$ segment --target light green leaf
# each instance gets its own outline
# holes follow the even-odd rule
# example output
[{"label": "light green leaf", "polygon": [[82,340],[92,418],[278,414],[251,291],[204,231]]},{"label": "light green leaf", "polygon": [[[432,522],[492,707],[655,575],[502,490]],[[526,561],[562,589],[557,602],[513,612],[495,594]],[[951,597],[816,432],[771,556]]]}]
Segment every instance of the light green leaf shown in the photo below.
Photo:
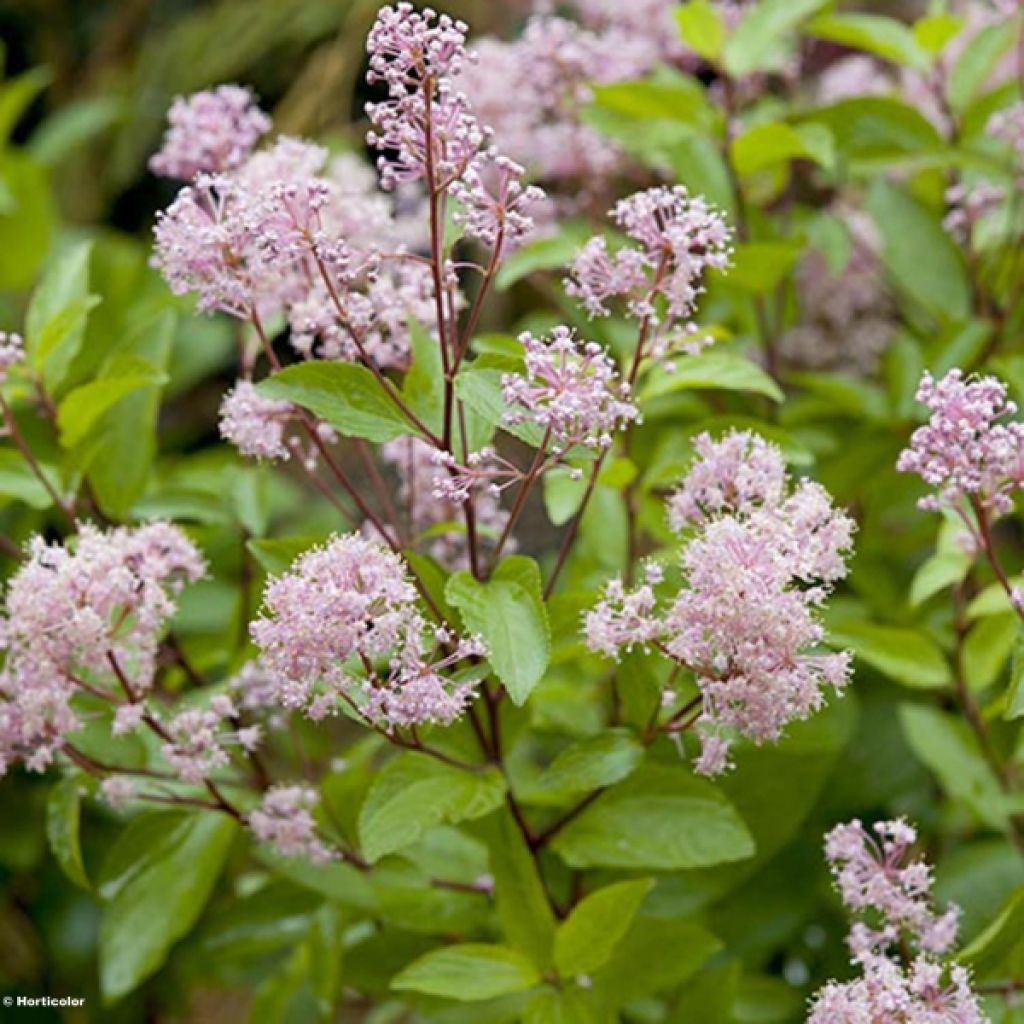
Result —
[{"label": "light green leaf", "polygon": [[408,752],[397,756],[376,776],[360,811],[358,825],[361,847],[366,858],[372,862],[416,842],[430,829],[441,824],[473,819],[488,814],[501,804],[505,795],[505,782],[493,767],[472,771],[447,765],[425,755]]},{"label": "light green leaf", "polygon": [[586,792],[612,785],[628,777],[643,759],[644,749],[631,730],[623,729],[609,729],[595,736],[578,741],[561,752],[539,779],[537,797],[547,793],[561,797],[577,793]]},{"label": "light green leaf", "polygon": [[883,237],[883,259],[896,284],[929,312],[942,319],[964,320],[970,313],[970,289],[962,256],[942,224],[940,212],[928,208],[906,190],[887,182],[879,181],[870,191],[867,206]]},{"label": "light green leaf", "polygon": [[709,0],[691,0],[676,9],[675,14],[681,37],[688,47],[700,56],[715,63],[721,55],[726,41],[726,26],[720,13]]},{"label": "light green leaf", "polygon": [[489,435],[497,426],[535,448],[540,446],[543,436],[543,429],[537,423],[510,424],[504,419],[507,409],[502,386],[502,377],[507,373],[522,373],[522,361],[505,356],[483,355],[459,373],[455,383],[456,394],[477,416],[482,426],[486,426],[485,435]]},{"label": "light green leaf", "polygon": [[49,847],[65,875],[78,886],[87,890],[91,888],[82,857],[80,842],[80,794],[78,777],[71,775],[60,780],[51,790],[47,801],[46,830]]},{"label": "light green leaf", "polygon": [[50,264],[33,294],[26,315],[26,350],[30,364],[42,374],[47,387],[52,392],[59,388],[82,344],[88,315],[99,299],[89,294],[89,266],[93,242],[87,241],[73,246]]},{"label": "light green leaf", "polygon": [[450,946],[430,952],[411,963],[392,980],[391,988],[400,991],[413,991],[468,1002],[484,1000],[529,989],[541,981],[536,968],[523,954],[507,947],[483,944],[463,944]]},{"label": "light green leaf", "polygon": [[1007,831],[1009,816],[1024,808],[1024,800],[1013,801],[1004,794],[995,776],[983,757],[968,727],[958,718],[930,707],[905,704],[900,709],[900,718],[906,739],[916,756],[937,778],[949,796],[965,803],[985,825],[1001,831]]},{"label": "light green leaf", "polygon": [[601,108],[637,120],[672,121],[691,126],[708,127],[715,121],[714,109],[709,105],[703,87],[693,78],[677,77],[667,81],[632,81],[597,86],[594,90],[595,103]]},{"label": "light green leaf", "polygon": [[287,367],[261,382],[257,389],[267,397],[288,401],[307,409],[324,420],[344,436],[362,438],[376,442],[383,442],[414,432],[411,426],[370,370],[358,364],[323,361],[311,361]]},{"label": "light green leaf", "polygon": [[726,43],[724,52],[726,69],[732,77],[740,78],[756,71],[777,68],[784,59],[785,49],[791,35],[801,22],[825,6],[828,0],[762,0],[749,7],[742,20]]},{"label": "light green leaf", "polygon": [[776,121],[758,124],[737,137],[731,144],[731,158],[738,174],[745,176],[797,159],[811,160],[826,168],[830,168],[834,163],[834,149],[831,134],[825,126],[809,124],[798,126]]},{"label": "light green leaf", "polygon": [[1005,19],[982,29],[972,36],[970,45],[964,47],[950,72],[947,91],[950,104],[956,113],[963,113],[981,92],[990,78],[998,62],[1014,44],[1020,30],[1014,19]]},{"label": "light green leaf", "polygon": [[236,831],[236,824],[225,815],[201,812],[186,818],[186,825],[182,830],[180,816],[159,816],[168,819],[164,826],[175,831],[175,840],[136,870],[117,891],[104,911],[99,938],[100,981],[104,999],[113,1002],[134,989],[163,964],[172,945],[189,931],[203,910],[225,860]]},{"label": "light green leaf", "polygon": [[557,233],[528,243],[512,252],[504,261],[495,278],[495,287],[499,290],[504,290],[520,280],[538,271],[555,269],[562,271],[594,232],[588,224],[571,221],[561,225]]},{"label": "light green leaf", "polygon": [[754,362],[736,353],[712,350],[695,356],[680,359],[673,372],[656,372],[651,375],[639,396],[641,403],[676,391],[715,389],[760,394],[779,402],[783,401],[784,395],[774,380]]},{"label": "light green leaf", "polygon": [[1012,652],[1020,623],[1017,613],[1010,612],[1003,615],[984,618],[972,626],[965,639],[962,652],[964,679],[973,691],[984,691],[996,681]]},{"label": "light green leaf", "polygon": [[521,556],[512,556],[503,560],[489,581],[481,583],[465,570],[452,576],[446,588],[446,600],[459,609],[468,631],[481,635],[488,646],[488,659],[515,704],[522,705],[544,674],[550,658],[550,636],[547,614],[543,598],[540,570],[534,560]]},{"label": "light green leaf", "polygon": [[60,108],[48,117],[33,134],[28,148],[32,156],[49,167],[56,167],[79,147],[92,140],[114,125],[122,114],[123,104],[119,96],[102,95],[95,97],[74,101]]},{"label": "light green leaf", "polygon": [[0,270],[0,288],[19,290],[30,287],[48,252],[56,218],[56,210],[46,169],[20,152],[0,153]]},{"label": "light green leaf", "polygon": [[913,32],[902,23],[894,19],[878,15],[851,13],[822,15],[812,20],[804,29],[809,35],[872,54],[886,60],[918,70],[925,70],[930,63],[928,55],[918,43]]},{"label": "light green leaf", "polygon": [[581,901],[559,927],[555,937],[554,955],[557,968],[561,976],[566,978],[589,974],[607,963],[616,947],[628,930],[638,910],[655,883],[650,878],[613,884],[594,892]]},{"label": "light green leaf", "polygon": [[437,434],[441,434],[444,408],[444,379],[439,341],[415,320],[409,322],[412,362],[403,382],[401,392],[406,403],[427,426]]},{"label": "light green leaf", "polygon": [[828,642],[836,648],[851,648],[856,657],[891,679],[905,686],[917,689],[934,689],[949,685],[951,681],[949,666],[942,652],[926,634],[914,630],[868,623],[850,622],[832,628],[829,633]]},{"label": "light green leaf", "polygon": [[949,14],[940,13],[923,17],[914,23],[912,30],[917,45],[929,55],[933,57],[942,52],[946,47],[965,27],[965,18]]},{"label": "light green leaf", "polygon": [[607,791],[555,836],[551,846],[574,868],[602,867],[669,871],[721,864],[752,857],[755,847],[746,827],[733,807],[713,784],[696,778],[683,769],[650,764]]},{"label": "light green leaf", "polygon": [[[6,498],[23,502],[32,508],[39,510],[48,509],[52,504],[52,500],[47,490],[33,473],[19,453],[14,448],[0,448],[0,506]],[[41,470],[59,494],[61,489],[57,475],[53,468],[47,465],[40,464]]]},{"label": "light green leaf", "polygon": [[1024,633],[1019,633],[1013,647],[1012,656],[1010,681],[1006,696],[1006,702],[1003,717],[1008,720],[1013,720],[1024,717]]},{"label": "light green leaf", "polygon": [[48,86],[53,76],[49,68],[40,66],[29,70],[0,84],[0,150],[9,144],[11,134],[25,112],[38,95]]},{"label": "light green leaf", "polygon": [[496,815],[482,825],[488,846],[498,915],[505,941],[531,958],[539,969],[545,971],[551,966],[555,927],[555,918],[542,880],[539,875],[536,862],[527,847],[522,834],[508,812]]},{"label": "light green leaf", "polygon": [[728,287],[737,287],[754,295],[767,295],[774,291],[790,273],[802,254],[802,246],[794,244],[781,242],[761,243],[742,243],[736,246],[732,265],[724,282]]},{"label": "light green leaf", "polygon": [[598,1020],[584,991],[578,988],[561,988],[557,989],[545,987],[532,996],[524,1011],[523,1024],[597,1024]]},{"label": "light green leaf", "polygon": [[825,126],[830,130],[838,151],[848,161],[878,161],[893,160],[903,156],[915,157],[941,149],[944,143],[936,129],[918,110],[893,97],[858,97],[818,109],[808,116],[808,120]]},{"label": "light green leaf", "polygon": [[916,573],[911,585],[909,600],[911,607],[916,607],[944,589],[962,582],[971,566],[972,558],[963,551],[950,550],[938,552],[923,563]]},{"label": "light green leaf", "polygon": [[106,412],[128,395],[145,388],[161,386],[167,382],[168,377],[146,361],[130,357],[118,365],[116,374],[99,378],[72,390],[60,403],[58,418],[61,444],[66,448],[73,448],[82,442]]},{"label": "light green leaf", "polygon": [[300,555],[323,541],[323,537],[305,536],[294,536],[285,538],[275,538],[253,539],[247,542],[248,550],[268,574],[277,575],[287,571]]}]

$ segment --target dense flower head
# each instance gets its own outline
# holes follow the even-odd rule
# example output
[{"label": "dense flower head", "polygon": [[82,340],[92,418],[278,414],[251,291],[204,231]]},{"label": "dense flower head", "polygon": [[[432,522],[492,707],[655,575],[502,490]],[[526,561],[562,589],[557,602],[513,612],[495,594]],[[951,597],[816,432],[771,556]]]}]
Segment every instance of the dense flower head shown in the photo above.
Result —
[{"label": "dense flower head", "polygon": [[225,767],[230,763],[228,747],[233,744],[252,750],[258,745],[260,730],[258,725],[236,730],[232,726],[232,720],[237,718],[238,712],[229,695],[219,694],[211,699],[208,707],[191,709],[180,712],[167,723],[165,730],[170,739],[163,743],[160,751],[183,782],[197,784],[210,777],[217,769]]},{"label": "dense flower head", "polygon": [[1008,399],[1005,384],[991,376],[965,378],[961,369],[952,369],[938,382],[926,371],[917,393],[917,399],[929,407],[932,413],[928,423],[914,431],[908,448],[903,451],[896,465],[899,471],[916,473],[937,492],[920,499],[919,506],[927,511],[948,507],[960,508],[965,502],[975,502],[997,514],[1004,514],[1012,508],[1012,492],[1024,484],[1024,424],[1017,421],[1004,422],[1017,411],[1016,403]]},{"label": "dense flower head", "polygon": [[[289,708],[303,708],[314,719],[338,711],[342,700],[359,714],[389,728],[426,721],[449,723],[461,715],[474,687],[448,679],[441,673],[460,660],[483,653],[483,647],[474,639],[456,640],[430,627],[417,606],[417,594],[400,557],[381,544],[356,534],[341,535],[301,556],[290,571],[269,581],[264,594],[264,614],[250,625],[253,639],[262,652],[261,661],[276,682],[278,703]],[[434,658],[432,647],[447,644],[448,653]]]},{"label": "dense flower head", "polygon": [[[7,653],[0,675],[0,765],[22,757],[31,768],[45,768],[65,736],[79,725],[69,702],[79,686],[104,687],[114,698],[134,700],[152,686],[161,631],[175,610],[174,596],[184,582],[201,578],[206,568],[197,550],[176,527],[158,522],[132,529],[119,527],[106,532],[83,524],[75,541],[67,545],[49,544],[38,536],[29,544],[28,559],[10,580],[0,624],[0,649]],[[126,683],[132,692],[123,694]]]},{"label": "dense flower head", "polygon": [[221,85],[215,89],[199,92],[187,98],[179,97],[173,103],[168,114],[169,126],[161,148],[150,160],[150,168],[155,174],[188,181],[201,172],[221,172],[233,169],[245,160],[261,137],[271,129],[270,118],[257,106],[251,90],[235,85]]},{"label": "dense flower head", "polygon": [[0,386],[5,382],[10,370],[15,366],[23,362],[25,355],[23,340],[20,335],[10,332],[0,332]]},{"label": "dense flower head", "polygon": [[950,951],[955,942],[960,909],[952,905],[940,915],[932,908],[932,869],[923,859],[910,856],[918,834],[904,819],[878,822],[869,831],[858,819],[835,827],[826,837],[825,852],[845,908],[855,917],[848,939],[854,963],[861,969],[861,977],[846,983],[829,982],[815,997],[808,1020],[811,1024],[979,1024],[985,1020],[965,969],[955,965],[947,969],[935,958]]},{"label": "dense flower head", "polygon": [[853,522],[835,508],[826,490],[812,482],[789,483],[780,451],[758,437],[741,431],[715,442],[704,434],[696,440],[697,460],[679,489],[669,498],[669,516],[674,529],[689,531],[681,562],[686,582],[663,611],[658,608],[651,580],[629,592],[614,580],[599,603],[585,618],[588,647],[615,658],[620,650],[657,641],[662,650],[693,673],[703,701],[698,728],[704,748],[697,769],[711,775],[727,769],[732,738],[739,734],[757,743],[777,740],[788,722],[805,718],[823,705],[826,688],[842,689],[849,677],[849,654],[817,653],[825,632],[814,612],[846,570],[846,557],[852,542]]},{"label": "dense flower head", "polygon": [[539,338],[527,332],[519,336],[525,350],[525,373],[504,374],[502,381],[504,399],[510,408],[505,419],[511,424],[532,422],[548,431],[555,447],[561,451],[577,444],[606,449],[612,443],[612,434],[638,418],[640,413],[630,399],[628,386],[619,381],[615,364],[600,345],[592,342],[580,344],[569,327],[559,326],[546,338]]},{"label": "dense flower head", "polygon": [[613,221],[636,244],[623,246],[612,252],[603,238],[592,238],[576,256],[565,284],[567,293],[579,299],[591,317],[609,315],[611,299],[623,299],[629,313],[661,329],[652,333],[645,355],[664,355],[674,344],[686,352],[698,347],[693,324],[685,324],[678,340],[672,336],[673,327],[691,317],[704,290],[704,276],[709,269],[725,270],[730,264],[732,251],[732,233],[723,215],[700,197],[691,197],[684,186],[650,188],[619,201],[610,213]]},{"label": "dense flower head", "polygon": [[219,414],[219,427],[221,436],[236,446],[241,454],[262,459],[287,459],[290,453],[284,438],[285,428],[293,413],[292,405],[285,401],[266,398],[259,393],[251,381],[239,380],[222,401]]},{"label": "dense flower head", "polygon": [[267,790],[259,807],[249,814],[248,823],[256,837],[271,846],[281,857],[306,859],[318,864],[332,860],[332,851],[318,836],[313,812],[319,803],[319,796],[314,788],[296,785],[278,785]]}]

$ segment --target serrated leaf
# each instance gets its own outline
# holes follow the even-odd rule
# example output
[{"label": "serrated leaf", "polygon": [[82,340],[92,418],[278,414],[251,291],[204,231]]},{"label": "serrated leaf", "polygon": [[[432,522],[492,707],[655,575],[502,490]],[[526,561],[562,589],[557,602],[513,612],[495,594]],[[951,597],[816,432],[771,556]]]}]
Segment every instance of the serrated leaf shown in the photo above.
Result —
[{"label": "serrated leaf", "polygon": [[410,424],[370,371],[361,365],[326,361],[311,361],[287,367],[261,382],[257,389],[267,397],[291,402],[308,410],[324,420],[344,436],[357,437],[376,442],[384,442],[414,432]]},{"label": "serrated leaf", "polygon": [[463,944],[442,948],[426,954],[404,968],[391,982],[391,988],[398,991],[414,991],[464,1002],[480,1001],[530,989],[541,980],[537,970],[523,954],[507,947],[483,944]]},{"label": "serrated leaf", "polygon": [[534,560],[521,556],[512,556],[503,560],[488,582],[477,581],[466,570],[451,577],[445,591],[446,599],[459,610],[468,631],[482,636],[488,648],[488,660],[515,704],[522,705],[543,676],[550,658],[550,635],[539,568]]},{"label": "serrated leaf", "polygon": [[427,756],[410,752],[401,754],[393,760],[376,776],[360,811],[358,825],[361,847],[366,858],[372,862],[416,842],[430,829],[441,824],[473,819],[488,814],[503,802],[505,795],[505,785],[502,775],[492,768],[471,771],[447,765]]},{"label": "serrated leaf", "polygon": [[575,907],[556,933],[554,950],[556,966],[561,976],[566,978],[589,974],[605,965],[628,930],[640,906],[653,887],[653,879],[641,879],[613,884],[588,895]]}]

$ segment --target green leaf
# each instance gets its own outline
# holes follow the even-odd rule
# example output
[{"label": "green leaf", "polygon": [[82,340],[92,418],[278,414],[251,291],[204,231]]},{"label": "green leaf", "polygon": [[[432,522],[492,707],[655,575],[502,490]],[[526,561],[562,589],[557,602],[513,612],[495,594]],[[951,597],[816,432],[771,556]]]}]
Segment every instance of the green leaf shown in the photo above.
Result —
[{"label": "green leaf", "polygon": [[236,831],[235,823],[225,815],[202,812],[186,817],[184,829],[178,815],[160,816],[175,833],[174,841],[166,845],[157,856],[148,860],[121,885],[104,911],[99,938],[100,982],[105,1001],[112,1002],[131,991],[160,968],[173,944],[190,930],[204,908],[225,860]]},{"label": "green leaf", "polygon": [[42,373],[45,384],[51,392],[59,388],[82,344],[88,315],[99,299],[88,294],[89,280],[89,266],[92,248],[91,240],[74,246],[50,264],[33,294],[26,315],[26,350],[30,364]]},{"label": "green leaf", "polygon": [[[52,500],[47,490],[27,465],[19,452],[11,448],[0,448],[0,506],[8,498],[23,502],[33,509],[42,510],[49,508],[52,504]],[[61,489],[57,475],[50,466],[41,464],[40,469],[59,494]]]},{"label": "green leaf", "polygon": [[704,90],[694,78],[677,77],[667,81],[632,81],[597,86],[594,90],[595,103],[602,109],[636,120],[648,120],[669,121],[697,127],[710,127],[714,120],[714,112],[708,103]]},{"label": "green leaf", "polygon": [[283,538],[254,539],[247,542],[248,550],[268,574],[276,575],[286,572],[300,555],[323,541],[323,537],[299,536]]},{"label": "green leaf", "polygon": [[774,291],[790,273],[801,256],[802,246],[774,241],[773,243],[742,243],[736,246],[732,265],[724,282],[728,287],[737,287],[754,295],[766,295]]},{"label": "green leaf", "polygon": [[56,218],[55,206],[47,171],[39,164],[21,152],[0,153],[0,195],[4,199],[0,206],[0,289],[22,290],[30,286],[49,251]]},{"label": "green leaf", "polygon": [[919,111],[892,97],[862,97],[839,102],[816,110],[807,119],[830,129],[838,151],[848,161],[881,161],[892,160],[902,156],[916,156],[941,149],[944,143],[936,129]]},{"label": "green leaf", "polygon": [[546,987],[536,991],[524,1009],[523,1024],[597,1024],[597,1018],[584,991],[578,988],[565,988],[555,989]]},{"label": "green leaf", "polygon": [[[80,449],[79,461],[87,467],[88,477],[103,512],[111,518],[125,518],[147,488],[157,449],[157,426],[162,384],[154,383],[127,394],[107,409],[90,429],[87,445]],[[177,323],[176,313],[168,310],[145,323],[125,345],[125,349],[112,364],[115,368],[126,364],[120,360],[134,359],[147,365],[154,381],[165,380]]]},{"label": "green leaf", "polygon": [[518,951],[498,945],[478,944],[461,944],[447,947],[430,952],[411,963],[392,980],[391,988],[400,991],[413,991],[468,1002],[484,1000],[529,989],[541,980],[533,964]]},{"label": "green leaf", "polygon": [[1024,633],[1018,633],[1012,653],[1010,681],[1006,696],[1006,702],[1003,717],[1008,720],[1013,720],[1024,717]]},{"label": "green leaf", "polygon": [[690,49],[705,59],[714,62],[721,56],[726,40],[726,27],[721,15],[709,0],[691,0],[676,9],[675,15],[682,39]]},{"label": "green leaf", "polygon": [[307,409],[324,420],[344,436],[363,438],[375,442],[385,442],[412,432],[411,426],[370,370],[358,364],[323,361],[311,361],[287,367],[261,382],[257,389],[267,397],[288,401]]},{"label": "green leaf", "polygon": [[28,148],[33,157],[49,167],[56,167],[69,158],[76,149],[100,135],[116,123],[122,113],[123,104],[119,96],[102,95],[96,97],[74,101],[60,108],[48,117],[33,134]]},{"label": "green leaf", "polygon": [[980,977],[991,975],[1010,955],[1019,956],[1018,950],[1024,947],[1024,885],[1014,890],[997,916],[970,944],[958,953],[956,959],[972,969]]},{"label": "green leaf", "polygon": [[559,927],[555,939],[554,953],[556,966],[560,974],[566,978],[589,974],[605,965],[628,930],[638,910],[655,883],[650,878],[612,884],[591,894],[581,901]]},{"label": "green leaf", "polygon": [[829,169],[835,163],[831,134],[825,126],[808,124],[795,127],[787,123],[775,121],[758,124],[738,136],[730,145],[731,159],[740,176],[747,176],[762,170],[797,159],[807,159]]},{"label": "green leaf", "polygon": [[543,598],[540,570],[535,561],[523,556],[512,556],[503,560],[489,581],[481,583],[465,571],[453,575],[446,586],[446,600],[459,609],[468,631],[481,634],[488,647],[488,659],[515,704],[522,705],[543,676],[550,658],[550,635],[547,614]]},{"label": "green leaf", "polygon": [[735,353],[712,350],[698,355],[681,359],[672,373],[662,372],[652,374],[639,396],[641,402],[679,391],[714,389],[760,394],[779,402],[783,401],[784,395],[774,380],[754,362]]},{"label": "green leaf", "polygon": [[633,772],[643,759],[644,749],[633,733],[626,729],[609,729],[595,736],[578,741],[562,751],[538,781],[538,794],[550,793],[562,796],[590,791],[612,785],[623,780]]},{"label": "green leaf", "polygon": [[927,54],[934,57],[943,51],[946,47],[965,27],[965,18],[941,13],[923,17],[915,22],[912,29],[914,39],[918,46]]},{"label": "green leaf", "polygon": [[950,71],[947,92],[950,104],[955,112],[962,113],[976,98],[989,80],[998,62],[1013,45],[1019,34],[1020,29],[1014,19],[1006,19],[983,28],[971,37],[970,45],[966,45]]},{"label": "green leaf", "polygon": [[376,777],[360,810],[358,826],[361,847],[366,858],[373,862],[417,841],[431,828],[444,823],[454,823],[484,816],[500,805],[505,798],[505,783],[499,772],[492,768],[471,771],[447,765],[425,755],[410,752],[401,754],[386,765]]},{"label": "green leaf", "polygon": [[409,323],[412,363],[403,382],[401,392],[406,403],[430,429],[439,434],[443,430],[444,396],[444,380],[440,344],[419,322],[412,319]]},{"label": "green leaf", "polygon": [[85,869],[80,846],[80,794],[78,777],[70,775],[59,781],[51,790],[47,801],[46,830],[49,846],[62,870],[69,879],[81,888],[89,890],[91,886]]},{"label": "green leaf", "polygon": [[975,691],[985,690],[997,680],[1014,647],[1020,621],[1016,613],[1011,612],[1004,615],[987,617],[974,624],[969,631],[963,644],[962,657],[964,678],[969,687]]},{"label": "green leaf", "polygon": [[572,868],[600,867],[672,871],[738,861],[754,855],[754,845],[748,830],[733,807],[713,784],[696,778],[683,769],[650,764],[607,791],[555,836],[552,846]]},{"label": "green leaf", "polygon": [[969,729],[959,718],[929,707],[905,704],[900,709],[900,719],[906,739],[918,759],[937,777],[943,788],[951,798],[962,801],[985,825],[1003,831],[1008,830],[1008,816],[1021,810],[1024,800],[1013,801],[1004,794],[997,779],[981,754]]},{"label": "green leaf", "polygon": [[495,816],[482,826],[489,850],[489,863],[494,882],[497,911],[504,937],[508,943],[531,958],[541,971],[550,967],[555,933],[555,918],[536,863],[510,814],[506,812]]},{"label": "green leaf", "polygon": [[760,70],[777,68],[783,60],[788,39],[800,23],[823,7],[829,0],[761,0],[755,5],[751,6],[726,43],[724,53],[726,70],[734,77],[739,78]]},{"label": "green leaf", "polygon": [[878,15],[850,13],[822,15],[812,20],[804,29],[807,34],[851,48],[867,52],[886,60],[921,71],[927,69],[930,62],[928,55],[919,45],[913,32],[902,23],[894,19]]},{"label": "green leaf", "polygon": [[852,649],[856,657],[891,679],[905,686],[916,689],[936,689],[949,685],[952,677],[945,657],[942,652],[926,634],[914,630],[859,622],[848,622],[830,629],[828,640],[833,647]]},{"label": "green leaf", "polygon": [[942,319],[964,320],[970,313],[970,290],[962,255],[942,225],[939,212],[929,209],[905,190],[888,182],[878,181],[869,193],[867,206],[883,237],[883,259],[895,282],[910,296],[929,312]]},{"label": "green leaf", "polygon": [[585,223],[568,222],[561,225],[557,233],[531,242],[515,250],[504,261],[495,278],[495,287],[499,290],[505,290],[520,280],[538,271],[555,269],[562,270],[571,261],[593,233],[592,227]]},{"label": "green leaf", "polygon": [[946,588],[961,583],[966,576],[972,564],[972,557],[961,550],[939,551],[920,566],[912,581],[909,600],[911,607],[916,607]]},{"label": "green leaf", "polygon": [[8,145],[11,134],[25,112],[38,95],[48,86],[53,76],[48,67],[35,67],[3,83],[0,87],[0,150]]},{"label": "green leaf", "polygon": [[105,413],[124,398],[142,389],[161,386],[167,382],[168,376],[143,360],[129,357],[118,364],[116,374],[94,380],[71,391],[60,404],[58,418],[61,444],[66,448],[73,448],[83,442]]}]

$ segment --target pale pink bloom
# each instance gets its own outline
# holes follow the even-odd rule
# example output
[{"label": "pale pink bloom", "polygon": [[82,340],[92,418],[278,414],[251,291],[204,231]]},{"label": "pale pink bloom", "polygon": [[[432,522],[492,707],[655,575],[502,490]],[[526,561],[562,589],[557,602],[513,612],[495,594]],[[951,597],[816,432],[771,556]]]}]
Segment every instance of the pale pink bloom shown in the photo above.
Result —
[{"label": "pale pink bloom", "polygon": [[[417,606],[417,594],[401,558],[386,547],[355,534],[347,534],[301,555],[290,571],[269,581],[264,594],[264,614],[249,627],[280,706],[303,709],[314,718],[337,712],[343,702],[359,714],[385,727],[438,720],[448,722],[464,705],[471,689],[451,679],[444,679],[451,701],[442,701],[431,678],[464,658],[482,654],[482,645],[472,639],[452,644],[449,639],[438,640]],[[434,649],[441,643],[449,643],[449,653],[435,656]],[[428,682],[434,696],[424,696]]]},{"label": "pale pink bloom", "polygon": [[226,393],[220,407],[219,426],[221,436],[236,446],[241,454],[261,459],[280,460],[287,459],[290,453],[284,439],[285,427],[295,411],[289,402],[267,398],[260,394],[251,381],[239,379],[233,389]]},{"label": "pale pink bloom", "polygon": [[169,125],[161,150],[151,158],[149,166],[155,174],[188,181],[201,172],[221,172],[231,170],[244,161],[261,137],[271,129],[270,118],[256,106],[251,90],[235,85],[222,85],[214,89],[197,93],[187,98],[179,97],[173,103],[168,114]]},{"label": "pale pink bloom", "polygon": [[136,786],[133,780],[124,776],[111,776],[106,778],[100,783],[99,792],[102,799],[115,810],[123,809],[136,795]]},{"label": "pale pink bloom", "polygon": [[605,449],[612,444],[612,434],[639,418],[639,412],[630,399],[628,387],[619,381],[614,362],[600,345],[592,342],[579,344],[570,328],[560,326],[553,329],[548,338],[538,338],[527,332],[518,338],[525,348],[525,373],[503,374],[502,385],[507,406],[506,422],[513,424],[532,422],[545,429],[556,451],[563,451],[576,444]]},{"label": "pale pink bloom", "polygon": [[15,366],[23,362],[25,357],[24,345],[21,336],[15,333],[5,332],[0,331],[0,386],[5,382],[10,370]]},{"label": "pale pink bloom", "polygon": [[997,514],[1004,514],[1012,508],[1012,493],[1024,484],[1024,423],[1006,420],[1017,412],[1016,404],[1008,399],[1005,385],[993,376],[964,378],[962,370],[954,369],[938,382],[926,371],[917,393],[917,399],[932,409],[929,421],[913,433],[909,447],[900,455],[897,465],[899,471],[916,473],[937,492],[919,500],[920,508],[931,510],[947,507],[962,509],[965,503],[975,502]]},{"label": "pale pink bloom", "polygon": [[231,720],[237,717],[237,711],[229,696],[219,695],[213,698],[206,709],[192,709],[181,712],[169,721],[165,727],[171,738],[161,746],[161,753],[184,783],[198,784],[210,777],[216,770],[227,766],[230,762],[227,745],[238,741],[238,735],[234,732]]},{"label": "pale pink bloom", "polygon": [[[119,527],[104,533],[91,525],[82,526],[77,537],[64,546],[34,538],[28,549],[29,558],[10,579],[0,625],[0,647],[7,655],[0,673],[0,768],[20,759],[32,770],[44,770],[66,736],[81,724],[69,703],[83,680],[108,692],[115,705],[147,692],[154,678],[161,633],[176,608],[174,597],[184,582],[197,580],[206,570],[199,552],[176,527],[158,522],[132,529]],[[121,725],[131,725],[122,714]]]},{"label": "pale pink bloom", "polygon": [[645,583],[631,590],[627,590],[620,579],[613,579],[606,585],[599,603],[584,616],[585,639],[589,649],[619,661],[622,651],[629,652],[638,647],[644,648],[664,633],[664,624],[656,615],[657,600],[652,586],[660,580],[649,573]]},{"label": "pale pink bloom", "polygon": [[258,839],[268,844],[282,857],[307,859],[317,863],[324,863],[332,859],[334,854],[318,836],[313,813],[319,801],[317,791],[309,787],[277,785],[266,791],[259,807],[250,813],[248,819],[249,826]]}]

